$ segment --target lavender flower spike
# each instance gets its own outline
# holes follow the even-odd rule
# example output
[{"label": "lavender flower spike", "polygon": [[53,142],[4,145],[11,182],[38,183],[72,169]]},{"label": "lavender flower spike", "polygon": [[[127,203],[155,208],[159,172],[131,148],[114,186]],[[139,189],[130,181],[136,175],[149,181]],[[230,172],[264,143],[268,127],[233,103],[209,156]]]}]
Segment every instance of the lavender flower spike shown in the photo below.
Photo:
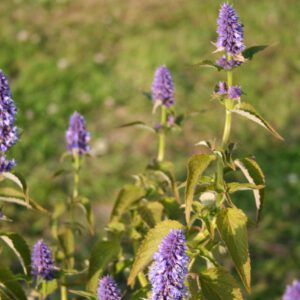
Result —
[{"label": "lavender flower spike", "polygon": [[89,152],[90,148],[89,146],[90,136],[89,132],[87,131],[85,122],[84,117],[77,112],[74,112],[71,117],[70,120],[69,127],[66,133],[66,136],[67,150],[71,152],[75,151],[80,155],[82,155]]},{"label": "lavender flower spike", "polygon": [[300,281],[296,280],[290,285],[288,285],[283,296],[282,300],[300,300]]},{"label": "lavender flower spike", "polygon": [[15,164],[15,160],[7,160],[4,153],[16,143],[19,137],[18,136],[17,127],[14,125],[15,121],[15,117],[17,110],[14,102],[12,96],[9,85],[7,79],[1,69],[0,72],[0,172],[6,172],[10,171]]},{"label": "lavender flower spike", "polygon": [[221,7],[219,14],[219,17],[217,22],[218,26],[217,32],[219,36],[217,40],[216,45],[219,49],[223,49],[229,54],[234,56],[239,54],[246,48],[243,41],[244,37],[244,33],[242,24],[238,21],[239,17],[233,7],[229,3],[224,3]]},{"label": "lavender flower spike", "polygon": [[50,250],[47,246],[43,241],[44,240],[39,240],[34,246],[32,252],[32,273],[33,275],[42,277],[43,279],[48,281],[53,279],[54,278],[55,268],[54,263],[52,258],[52,254]]},{"label": "lavender flower spike", "polygon": [[154,80],[152,84],[152,97],[153,101],[159,101],[164,105],[167,107],[170,107],[175,104],[174,90],[174,86],[172,76],[170,72],[167,68],[166,66],[162,66],[158,67],[155,73]]},{"label": "lavender flower spike", "polygon": [[97,291],[98,297],[99,300],[121,300],[121,293],[116,283],[111,276],[104,276],[99,282],[99,286]]},{"label": "lavender flower spike", "polygon": [[152,287],[152,293],[151,300],[182,300],[188,298],[188,293],[185,285],[185,281],[188,271],[187,267],[189,259],[186,253],[187,249],[185,236],[183,230],[171,230],[169,234],[163,239],[159,247],[159,251],[154,254],[154,262],[150,268],[149,277]]}]

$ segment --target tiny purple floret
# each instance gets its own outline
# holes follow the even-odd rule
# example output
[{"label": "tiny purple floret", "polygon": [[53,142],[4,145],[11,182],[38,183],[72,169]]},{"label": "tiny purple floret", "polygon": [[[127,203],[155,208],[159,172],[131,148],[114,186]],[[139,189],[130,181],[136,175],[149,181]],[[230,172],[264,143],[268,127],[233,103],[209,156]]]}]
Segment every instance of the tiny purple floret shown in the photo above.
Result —
[{"label": "tiny purple floret", "polygon": [[160,101],[164,106],[169,107],[173,106],[175,104],[174,87],[173,81],[171,73],[167,68],[167,67],[163,65],[157,68],[155,73],[154,78],[152,85],[152,99],[155,103],[155,101]]},{"label": "tiny purple floret", "polygon": [[186,239],[182,230],[171,230],[169,234],[164,238],[159,246],[159,250],[154,255],[154,262],[150,268],[149,277],[152,287],[152,293],[151,300],[182,300],[188,298],[188,293],[185,284],[185,280],[188,272],[187,265],[188,267],[189,258],[186,253],[187,252]]},{"label": "tiny purple floret", "polygon": [[217,94],[221,95],[222,96],[227,94],[227,86],[226,82],[219,82],[217,88]]},{"label": "tiny purple floret", "polygon": [[216,61],[216,65],[223,69],[227,71],[229,71],[236,67],[240,66],[242,63],[243,62],[238,60],[232,59],[227,59],[226,55],[223,55],[222,57],[217,60]]},{"label": "tiny purple floret", "polygon": [[31,262],[32,268],[32,274],[37,277],[39,276],[45,280],[48,281],[53,279],[55,274],[55,267],[51,251],[43,241],[44,240],[39,240],[34,246],[32,250],[32,259],[31,257],[32,263]]},{"label": "tiny purple floret", "polygon": [[292,283],[292,284],[287,286],[284,294],[282,300],[300,300],[300,281],[296,280]]},{"label": "tiny purple floret", "polygon": [[221,7],[217,23],[218,25],[217,31],[218,35],[218,39],[217,40],[216,45],[218,49],[223,49],[229,54],[234,56],[239,54],[246,48],[243,41],[244,37],[243,25],[239,22],[239,18],[236,12],[232,6],[228,3],[224,3]]},{"label": "tiny purple floret", "polygon": [[121,300],[121,293],[116,283],[112,277],[110,276],[104,276],[99,282],[99,286],[97,291],[98,297],[99,300]]},{"label": "tiny purple floret", "polygon": [[229,98],[235,100],[239,100],[242,94],[242,91],[240,87],[238,86],[230,86],[228,90],[228,94]]},{"label": "tiny purple floret", "polygon": [[84,117],[77,112],[74,112],[71,117],[70,120],[69,127],[66,133],[66,137],[67,149],[70,153],[74,151],[81,155],[88,153],[90,150],[89,144],[90,140],[90,135],[86,128],[85,120]]}]

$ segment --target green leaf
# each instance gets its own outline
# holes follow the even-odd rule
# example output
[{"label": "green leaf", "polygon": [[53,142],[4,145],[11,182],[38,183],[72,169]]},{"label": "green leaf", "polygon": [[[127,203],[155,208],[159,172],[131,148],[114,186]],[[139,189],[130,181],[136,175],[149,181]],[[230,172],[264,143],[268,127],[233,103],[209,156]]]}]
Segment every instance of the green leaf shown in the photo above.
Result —
[{"label": "green leaf", "polygon": [[82,297],[86,299],[92,300],[96,300],[97,298],[93,293],[85,292],[85,291],[69,290],[69,292],[75,295]]},{"label": "green leaf", "polygon": [[259,190],[264,188],[264,185],[258,185],[251,183],[246,183],[234,182],[230,182],[232,183],[227,183],[228,192],[230,193],[234,193],[238,191],[253,190]]},{"label": "green leaf", "polygon": [[144,122],[140,121],[135,121],[133,122],[127,123],[120,126],[118,127],[121,128],[131,127],[135,127],[139,128],[144,129],[153,133],[155,133],[156,132],[154,128],[151,127],[146,125]]},{"label": "green leaf", "polygon": [[90,232],[92,235],[94,232],[94,216],[92,207],[91,202],[88,198],[84,197],[82,198],[81,198],[79,203],[78,204],[85,214],[87,223],[88,223]]},{"label": "green leaf", "polygon": [[17,185],[20,187],[24,194],[27,201],[27,185],[24,177],[20,174],[16,172],[12,173],[8,172],[5,172],[1,174],[6,178],[12,181]]},{"label": "green leaf", "polygon": [[[244,158],[246,159],[239,160],[235,160],[234,162],[236,166],[240,169],[250,184],[254,184],[260,186],[265,186],[265,177],[263,171],[255,160],[251,158]],[[257,211],[257,222],[260,220],[261,214],[263,208],[264,198],[265,189],[263,188],[258,190],[253,190],[253,194],[255,199]]]},{"label": "green leaf", "polygon": [[3,285],[9,293],[9,294],[13,296],[14,299],[22,300],[26,300],[27,298],[24,291],[22,287],[17,280],[12,272],[4,266],[0,265],[0,285]]},{"label": "green leaf", "polygon": [[249,47],[242,52],[243,57],[246,59],[247,59],[251,60],[255,54],[264,50],[269,47],[267,46],[269,45],[256,45],[258,46],[253,46]]},{"label": "green leaf", "polygon": [[131,206],[133,204],[137,201],[141,199],[145,194],[145,193],[144,189],[138,186],[134,185],[126,185],[119,193],[111,215],[111,221],[118,221],[122,216]]},{"label": "green leaf", "polygon": [[256,110],[251,104],[244,102],[243,102],[238,104],[232,109],[232,113],[233,112],[247,118],[248,119],[260,125],[266,129],[276,138],[283,141],[283,137],[266,121]]},{"label": "green leaf", "polygon": [[213,68],[219,71],[223,68],[220,67],[210,60],[204,60],[200,62],[193,65],[195,67],[202,67]]},{"label": "green leaf", "polygon": [[241,291],[238,286],[236,281],[231,275],[231,274],[224,269],[220,267],[221,268],[212,268],[200,273],[199,277],[202,291],[203,294],[207,300],[242,300],[243,298]]},{"label": "green leaf", "polygon": [[11,249],[16,255],[18,258],[23,268],[25,274],[27,275],[31,275],[31,252],[26,242],[23,238],[23,237],[16,233],[12,233],[0,232],[0,237]]},{"label": "green leaf", "polygon": [[92,249],[90,258],[89,263],[88,277],[87,286],[87,290],[91,292],[95,292],[98,282],[99,277],[103,272],[107,265],[118,255],[120,247],[120,242],[118,241],[99,240]]},{"label": "green leaf", "polygon": [[160,202],[154,201],[156,202],[150,202],[146,203],[139,208],[139,211],[142,217],[149,226],[149,227],[153,227],[158,223],[161,221],[164,208],[162,204]]},{"label": "green leaf", "polygon": [[164,161],[162,162],[156,162],[152,165],[148,166],[148,168],[154,170],[158,170],[162,172],[167,176],[170,181],[173,192],[175,197],[178,202],[180,202],[179,196],[178,189],[176,185],[175,171],[175,167],[173,163],[169,161]]},{"label": "green leaf", "polygon": [[190,218],[191,210],[193,199],[195,189],[198,179],[207,168],[212,161],[216,159],[217,158],[213,155],[205,154],[196,154],[191,157],[188,162],[188,168],[187,166],[188,171],[186,188],[185,195],[185,211],[186,221],[188,225],[190,222]]},{"label": "green leaf", "polygon": [[59,233],[58,238],[59,242],[64,254],[67,261],[68,267],[69,269],[73,269],[74,267],[74,262],[75,244],[74,235],[73,231],[69,228],[65,228]]},{"label": "green leaf", "polygon": [[158,224],[153,228],[149,230],[145,238],[140,246],[136,255],[135,260],[130,272],[128,280],[128,285],[134,286],[135,279],[139,272],[141,272],[151,261],[155,252],[157,251],[159,245],[164,237],[173,229],[179,229],[183,228],[183,225],[176,221],[171,220],[167,220]]},{"label": "green leaf", "polygon": [[242,280],[244,285],[249,293],[251,289],[250,260],[248,246],[247,227],[247,223],[248,219],[241,209],[233,208],[226,208],[219,212],[217,216],[217,227],[221,237],[225,243],[232,258],[235,264],[236,269]]}]

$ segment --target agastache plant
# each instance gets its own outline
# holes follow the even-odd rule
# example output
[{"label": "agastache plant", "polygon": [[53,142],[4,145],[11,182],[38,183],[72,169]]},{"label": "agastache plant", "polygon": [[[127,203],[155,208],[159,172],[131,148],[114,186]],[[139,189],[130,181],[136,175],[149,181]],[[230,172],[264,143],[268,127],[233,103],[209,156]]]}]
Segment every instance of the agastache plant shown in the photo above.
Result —
[{"label": "agastache plant", "polygon": [[156,69],[152,86],[152,99],[154,102],[154,111],[157,106],[161,106],[161,121],[159,124],[159,144],[157,160],[162,162],[164,158],[165,144],[165,134],[166,126],[172,124],[173,120],[171,115],[168,115],[168,111],[175,103],[174,86],[173,79],[171,73],[166,66],[162,65]]},{"label": "agastache plant", "polygon": [[[146,169],[133,176],[134,181],[121,188],[114,205],[107,225],[93,247],[89,258],[79,259],[76,246],[85,243],[83,231],[87,229],[80,221],[77,208],[83,209],[88,224],[93,227],[91,202],[79,193],[79,175],[83,160],[90,152],[90,137],[83,116],[76,112],[71,116],[66,138],[67,157],[72,159],[72,169],[67,171],[73,175],[72,190],[66,201],[59,200],[51,216],[51,234],[57,243],[55,259],[60,271],[55,275],[54,288],[59,287],[61,300],[67,300],[70,294],[91,299],[116,300],[148,299],[153,300],[224,299],[243,300],[243,290],[235,277],[239,277],[246,291],[251,294],[251,272],[247,224],[258,222],[262,216],[265,187],[265,177],[257,161],[251,156],[239,158],[235,157],[236,144],[231,141],[232,117],[237,114],[262,126],[278,139],[283,139],[275,130],[256,110],[252,105],[244,101],[246,97],[242,87],[235,82],[234,72],[266,46],[245,47],[243,27],[235,10],[228,2],[221,6],[217,23],[217,36],[215,40],[214,62],[206,60],[197,65],[208,65],[221,72],[224,78],[217,83],[212,96],[225,108],[225,121],[223,133],[218,140],[198,142],[198,152],[190,157],[187,163],[187,175],[184,181],[177,180],[175,163],[166,159],[166,132],[180,124],[175,113],[174,83],[170,71],[163,65],[157,68],[152,85],[152,97],[153,113],[160,107],[161,119],[154,129],[139,121],[131,123],[147,129],[158,137],[158,155],[150,159]],[[45,283],[54,278],[54,260],[48,247],[40,240],[35,245],[32,252],[32,275],[43,282],[42,293],[37,289],[44,300],[48,294]],[[2,77],[1,98],[0,112],[6,116],[2,125],[10,134],[11,139],[1,140],[1,155],[17,140],[13,123],[15,111],[7,83]],[[245,212],[239,208],[235,192],[250,190],[253,194],[256,206],[256,219],[251,222]],[[8,234],[3,238],[18,251],[27,243],[19,236]],[[298,298],[299,281],[286,288],[284,300]],[[10,290],[16,299],[27,299],[22,286],[15,280],[1,281],[0,297],[5,282],[14,282],[17,287],[17,296]],[[31,285],[32,280],[25,264],[29,250],[20,256],[25,275]],[[23,206],[38,207],[30,198]],[[235,276],[223,266],[235,266]],[[232,263],[224,262],[225,256],[231,257]],[[243,181],[232,180],[243,177]],[[102,274],[112,274],[102,278]],[[120,286],[124,292],[121,296]]]}]

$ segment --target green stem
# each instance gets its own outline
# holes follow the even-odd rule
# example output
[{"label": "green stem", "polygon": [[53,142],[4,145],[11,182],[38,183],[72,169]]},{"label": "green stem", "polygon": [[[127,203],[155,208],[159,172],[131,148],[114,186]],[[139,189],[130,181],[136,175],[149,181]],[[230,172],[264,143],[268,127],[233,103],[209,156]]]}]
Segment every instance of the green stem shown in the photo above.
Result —
[{"label": "green stem", "polygon": [[78,152],[74,152],[73,156],[74,158],[74,177],[73,194],[73,203],[78,198],[79,192],[79,186],[80,178],[79,174],[80,168],[80,158]]},{"label": "green stem", "polygon": [[61,288],[61,300],[67,300],[68,299],[67,294],[67,288],[66,287],[62,285]]},{"label": "green stem", "polygon": [[[225,121],[224,129],[221,146],[221,150],[225,150],[224,149],[228,143],[230,135],[232,119],[232,115],[231,111],[232,105],[233,104],[231,99],[225,99],[226,114]],[[218,156],[216,185],[217,187],[220,191],[218,194],[217,199],[217,204],[221,204],[223,197],[223,180],[224,182],[223,176],[224,166],[222,157]],[[227,84],[228,90],[233,84],[233,75],[232,71],[227,71]],[[228,55],[228,59],[232,59],[230,55]]]},{"label": "green stem", "polygon": [[42,282],[42,299],[45,300],[47,296],[47,283],[44,279]]},{"label": "green stem", "polygon": [[159,135],[159,140],[158,153],[157,160],[160,162],[164,160],[165,146],[165,128],[167,120],[167,110],[165,106],[163,104],[161,107],[161,127]]},{"label": "green stem", "polygon": [[148,285],[148,281],[147,281],[146,277],[143,272],[139,272],[138,275],[138,279],[142,287],[146,287]]},{"label": "green stem", "polygon": [[222,148],[224,148],[227,144],[229,139],[231,128],[231,122],[232,118],[231,111],[227,109],[226,110],[226,114],[224,130],[223,134],[222,143]]}]

